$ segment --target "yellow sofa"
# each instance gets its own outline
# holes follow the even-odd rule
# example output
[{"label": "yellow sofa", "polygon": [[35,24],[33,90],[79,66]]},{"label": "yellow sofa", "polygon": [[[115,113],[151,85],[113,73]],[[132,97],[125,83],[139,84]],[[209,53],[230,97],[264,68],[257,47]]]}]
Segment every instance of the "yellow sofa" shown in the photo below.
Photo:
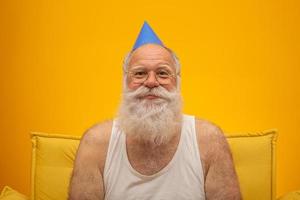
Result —
[{"label": "yellow sofa", "polygon": [[[276,200],[275,181],[275,163],[276,144],[277,134],[275,129],[267,131],[252,133],[230,134],[226,134],[229,143],[231,148],[235,165],[239,179],[241,189],[244,200]],[[80,139],[80,137],[76,136],[41,133],[32,133],[32,160],[31,183],[31,200],[63,200],[67,199],[68,187],[69,181],[73,166],[73,162]],[[0,200],[16,200],[20,199],[20,193],[15,199],[13,191],[6,188],[10,195],[1,194]],[[296,192],[277,199],[286,200],[300,199],[300,193]],[[27,199],[24,195],[22,199]]]}]

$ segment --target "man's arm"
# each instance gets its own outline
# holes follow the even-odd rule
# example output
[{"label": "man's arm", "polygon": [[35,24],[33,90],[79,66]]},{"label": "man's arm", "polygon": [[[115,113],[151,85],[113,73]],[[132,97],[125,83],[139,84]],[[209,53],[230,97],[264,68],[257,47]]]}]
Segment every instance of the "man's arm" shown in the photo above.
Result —
[{"label": "man's arm", "polygon": [[236,172],[234,166],[232,157],[229,146],[225,137],[221,129],[216,126],[212,130],[209,137],[210,139],[209,145],[211,149],[209,152],[208,169],[206,177],[205,185],[206,195],[207,200],[238,200],[242,199],[240,191],[239,184]]},{"label": "man's arm", "polygon": [[111,125],[112,124],[108,122],[95,126],[86,131],[86,132],[81,140],[75,159],[73,172],[70,183],[69,194],[68,200],[104,200],[104,194],[103,177],[102,177],[107,147],[109,139],[110,131]]}]

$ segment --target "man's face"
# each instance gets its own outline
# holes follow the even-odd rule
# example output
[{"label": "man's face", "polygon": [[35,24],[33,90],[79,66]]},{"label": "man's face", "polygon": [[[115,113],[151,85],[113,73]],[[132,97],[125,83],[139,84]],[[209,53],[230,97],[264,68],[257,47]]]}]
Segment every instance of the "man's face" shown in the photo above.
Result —
[{"label": "man's face", "polygon": [[181,97],[178,87],[175,65],[173,58],[170,52],[159,45],[148,44],[140,47],[133,52],[129,61],[126,76],[126,87],[124,87],[122,103],[121,103],[118,116],[118,123],[124,133],[135,138],[157,144],[161,144],[168,141],[176,132],[181,123]]},{"label": "man's face", "polygon": [[[176,74],[175,65],[174,61],[170,52],[161,46],[153,44],[147,44],[142,46],[137,49],[132,53],[130,61],[128,64],[128,71],[131,72],[140,73],[139,69],[148,72],[148,76],[146,80],[140,83],[134,80],[134,78],[129,73],[127,80],[127,88],[131,90],[135,90],[142,85],[150,89],[160,86],[164,87],[167,91],[173,91],[176,87]],[[161,78],[157,75],[163,75],[164,72],[169,72],[173,75],[166,79]],[[157,97],[150,95],[144,98],[150,99],[154,99]]]}]

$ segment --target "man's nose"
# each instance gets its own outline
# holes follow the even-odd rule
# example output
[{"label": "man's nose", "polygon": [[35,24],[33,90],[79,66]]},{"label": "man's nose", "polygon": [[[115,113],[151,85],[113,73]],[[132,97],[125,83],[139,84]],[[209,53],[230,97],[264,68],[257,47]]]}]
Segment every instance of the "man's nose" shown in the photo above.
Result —
[{"label": "man's nose", "polygon": [[158,87],[159,85],[159,83],[154,72],[149,72],[148,78],[145,80],[144,85],[149,88]]}]

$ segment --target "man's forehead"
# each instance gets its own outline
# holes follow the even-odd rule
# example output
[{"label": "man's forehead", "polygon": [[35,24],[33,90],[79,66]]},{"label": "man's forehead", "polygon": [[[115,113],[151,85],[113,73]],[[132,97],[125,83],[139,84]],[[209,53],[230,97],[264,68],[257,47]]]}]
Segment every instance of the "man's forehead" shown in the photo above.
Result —
[{"label": "man's forehead", "polygon": [[132,63],[140,61],[158,61],[162,62],[163,61],[168,63],[173,64],[173,61],[171,53],[165,48],[161,46],[153,44],[146,44],[148,45],[144,45],[137,49],[132,53],[130,63]]}]

